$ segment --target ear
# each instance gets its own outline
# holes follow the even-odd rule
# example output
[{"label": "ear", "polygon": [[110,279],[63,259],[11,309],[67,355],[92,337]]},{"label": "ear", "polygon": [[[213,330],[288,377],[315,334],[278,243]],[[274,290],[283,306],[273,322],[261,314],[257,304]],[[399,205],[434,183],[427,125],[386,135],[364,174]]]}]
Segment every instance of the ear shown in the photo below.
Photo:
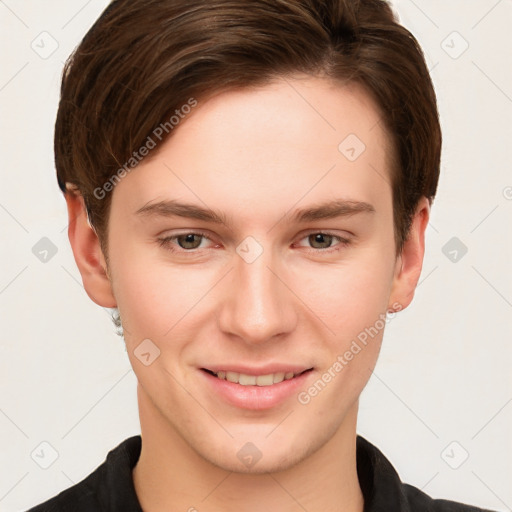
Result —
[{"label": "ear", "polygon": [[84,202],[82,195],[68,187],[65,197],[67,205],[69,223],[68,228],[68,234],[75,260],[81,274],[84,287],[89,297],[97,304],[103,307],[112,308],[117,306],[112,290],[111,284],[107,274],[106,264],[97,234],[89,223]]},{"label": "ear", "polygon": [[421,273],[424,255],[425,243],[425,233],[428,223],[430,215],[430,203],[426,197],[422,197],[418,203],[412,222],[407,240],[405,242],[402,250],[396,261],[389,308],[391,310],[399,311],[390,304],[400,304],[400,309],[405,309],[412,301],[419,278]]}]

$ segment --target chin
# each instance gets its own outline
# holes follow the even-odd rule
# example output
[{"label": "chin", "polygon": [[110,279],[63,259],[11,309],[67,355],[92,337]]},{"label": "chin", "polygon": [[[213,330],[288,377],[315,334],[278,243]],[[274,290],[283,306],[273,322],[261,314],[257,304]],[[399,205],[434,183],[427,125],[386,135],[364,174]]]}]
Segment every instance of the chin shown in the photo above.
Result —
[{"label": "chin", "polygon": [[273,473],[288,470],[296,465],[320,448],[323,443],[319,437],[317,443],[307,444],[307,440],[303,436],[299,442],[293,440],[293,436],[286,436],[288,442],[284,443],[280,440],[269,441],[268,437],[268,429],[256,435],[246,435],[237,436],[218,447],[216,451],[212,452],[212,441],[202,446],[196,446],[196,450],[201,457],[220,469],[241,474],[262,474]]}]

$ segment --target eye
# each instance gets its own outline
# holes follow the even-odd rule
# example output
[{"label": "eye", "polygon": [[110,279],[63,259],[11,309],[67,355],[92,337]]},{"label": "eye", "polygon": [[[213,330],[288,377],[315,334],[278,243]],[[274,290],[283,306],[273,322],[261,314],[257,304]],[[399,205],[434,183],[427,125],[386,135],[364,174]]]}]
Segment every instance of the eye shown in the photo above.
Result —
[{"label": "eye", "polygon": [[195,249],[199,247],[201,243],[202,235],[194,233],[187,233],[189,234],[180,235],[176,236],[177,243],[181,248],[186,249]]},{"label": "eye", "polygon": [[198,232],[187,232],[185,233],[159,238],[158,241],[160,245],[172,251],[181,252],[179,251],[187,252],[191,252],[195,249],[205,248],[203,242],[210,240],[204,233]]},{"label": "eye", "polygon": [[[301,239],[301,241],[306,240],[311,248],[318,250],[337,250],[350,244],[350,240],[330,233],[320,232],[314,232]],[[298,245],[304,247],[300,242]]]},{"label": "eye", "polygon": [[[185,232],[185,233],[177,234],[160,238],[158,240],[159,245],[172,252],[190,253],[194,253],[196,249],[208,249],[207,243],[212,241],[204,232]],[[323,232],[313,232],[300,239],[298,246],[308,248],[315,252],[321,251],[328,252],[336,251],[350,244],[351,240],[331,233]]]}]

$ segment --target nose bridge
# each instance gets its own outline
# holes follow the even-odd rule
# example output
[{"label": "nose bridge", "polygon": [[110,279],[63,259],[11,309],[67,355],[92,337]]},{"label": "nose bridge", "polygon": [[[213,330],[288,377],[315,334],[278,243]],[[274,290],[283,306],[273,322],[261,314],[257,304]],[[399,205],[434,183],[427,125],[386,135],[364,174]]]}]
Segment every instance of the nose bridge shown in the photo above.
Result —
[{"label": "nose bridge", "polygon": [[275,274],[279,274],[277,257],[270,248],[264,248],[260,243],[258,248],[250,239],[247,244],[241,243],[234,258],[234,268],[231,274],[231,281],[227,285],[226,296],[220,316],[222,330],[227,333],[235,334],[243,338],[246,342],[253,343],[263,342],[277,335],[290,331],[295,326],[295,317],[294,310],[290,295],[285,286]]}]

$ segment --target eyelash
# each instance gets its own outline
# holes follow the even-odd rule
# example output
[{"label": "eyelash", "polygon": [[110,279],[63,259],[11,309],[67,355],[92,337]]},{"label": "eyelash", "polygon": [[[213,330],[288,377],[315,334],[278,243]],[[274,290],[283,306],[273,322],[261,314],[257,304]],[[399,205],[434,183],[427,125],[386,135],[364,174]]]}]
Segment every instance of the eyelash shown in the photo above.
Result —
[{"label": "eyelash", "polygon": [[[199,231],[189,231],[166,237],[158,238],[159,245],[174,253],[179,253],[184,254],[188,253],[193,254],[197,254],[198,248],[186,250],[182,248],[176,249],[177,244],[172,244],[171,241],[176,239],[181,236],[192,234],[197,235],[210,240],[209,236],[205,232]],[[315,252],[332,253],[340,250],[350,245],[352,241],[350,239],[344,238],[328,231],[311,231],[303,236],[299,241],[300,241],[314,234],[319,234],[331,236],[335,239],[337,239],[339,243],[334,246],[322,249],[313,248],[309,248],[309,251]]]}]

